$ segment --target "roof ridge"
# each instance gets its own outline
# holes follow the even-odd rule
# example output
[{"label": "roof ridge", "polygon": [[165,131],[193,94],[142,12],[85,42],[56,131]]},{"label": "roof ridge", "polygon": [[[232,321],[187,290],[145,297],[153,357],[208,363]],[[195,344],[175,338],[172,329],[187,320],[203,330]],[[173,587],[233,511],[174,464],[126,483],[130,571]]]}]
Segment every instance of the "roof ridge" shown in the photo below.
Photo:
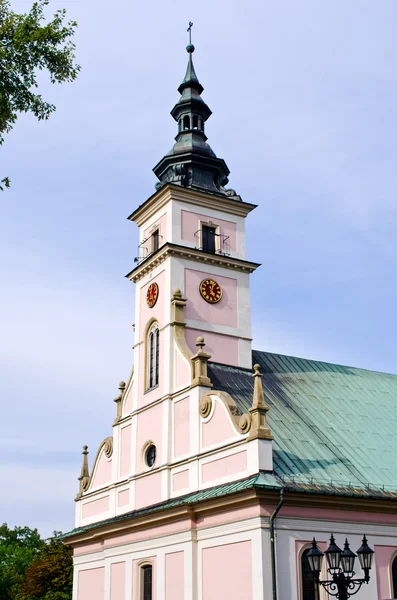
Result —
[{"label": "roof ridge", "polygon": [[[265,354],[279,357],[288,358],[294,360],[311,361],[309,362],[320,363],[326,365],[330,365],[349,369],[353,369],[366,372],[373,373],[377,373],[383,375],[397,376],[397,373],[393,373],[360,367],[357,367],[349,365],[333,362],[318,359],[296,356],[263,350],[259,350],[253,349],[252,353],[256,352],[261,354]],[[241,368],[240,366],[236,368]]]}]

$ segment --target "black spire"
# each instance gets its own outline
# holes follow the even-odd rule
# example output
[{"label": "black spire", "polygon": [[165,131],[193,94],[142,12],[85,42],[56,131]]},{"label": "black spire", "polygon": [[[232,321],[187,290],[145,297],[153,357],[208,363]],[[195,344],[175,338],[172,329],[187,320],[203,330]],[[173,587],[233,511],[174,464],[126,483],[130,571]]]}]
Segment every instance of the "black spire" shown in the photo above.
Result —
[{"label": "black spire", "polygon": [[[192,54],[195,49],[190,39],[186,48],[189,56],[185,77],[178,89],[181,96],[171,112],[172,116],[178,124],[178,132],[174,146],[153,169],[160,182],[155,185],[158,190],[166,183],[171,183],[240,199],[233,190],[226,190],[224,186],[228,183],[229,170],[224,160],[217,157],[207,142],[204,124],[212,113],[210,109],[201,97],[203,88],[197,77],[192,60]],[[191,22],[188,29],[190,38]]]}]

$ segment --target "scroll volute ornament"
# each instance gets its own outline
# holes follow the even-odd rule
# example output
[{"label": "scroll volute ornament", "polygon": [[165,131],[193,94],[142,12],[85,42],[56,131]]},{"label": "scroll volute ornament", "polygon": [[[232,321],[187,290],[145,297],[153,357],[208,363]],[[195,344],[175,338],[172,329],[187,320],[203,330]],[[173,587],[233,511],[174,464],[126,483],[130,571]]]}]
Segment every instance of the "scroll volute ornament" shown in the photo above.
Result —
[{"label": "scroll volute ornament", "polygon": [[223,403],[227,410],[234,427],[238,433],[243,434],[248,433],[251,427],[251,415],[248,413],[242,413],[231,396],[228,393],[220,391],[213,391],[205,393],[201,396],[199,404],[199,411],[202,418],[207,418],[213,409],[214,403],[218,401]]},{"label": "scroll volute ornament", "polygon": [[105,439],[103,444],[104,446],[104,450],[105,456],[110,459],[113,453],[113,437],[109,437]]},{"label": "scroll volute ornament", "polygon": [[213,403],[211,398],[207,393],[200,398],[199,408],[200,414],[203,418],[207,418],[211,412]]}]

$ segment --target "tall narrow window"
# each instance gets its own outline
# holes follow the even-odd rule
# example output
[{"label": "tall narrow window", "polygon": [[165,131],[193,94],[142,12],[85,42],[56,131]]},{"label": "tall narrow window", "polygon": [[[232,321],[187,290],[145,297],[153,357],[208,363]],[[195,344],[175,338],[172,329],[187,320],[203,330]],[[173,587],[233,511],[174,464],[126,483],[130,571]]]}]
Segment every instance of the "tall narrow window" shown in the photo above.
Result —
[{"label": "tall narrow window", "polygon": [[193,118],[193,129],[198,129],[199,127],[199,119],[197,115],[194,115]]},{"label": "tall narrow window", "polygon": [[152,600],[152,589],[153,585],[152,576],[152,565],[146,565],[142,567],[142,600]]},{"label": "tall narrow window", "polygon": [[397,598],[397,556],[393,559],[392,566],[392,576],[393,594],[393,598]]},{"label": "tall narrow window", "polygon": [[207,251],[205,252],[215,253],[216,248],[215,239],[216,231],[216,227],[206,225],[202,225],[202,250]]},{"label": "tall narrow window", "polygon": [[190,128],[190,118],[187,114],[183,119],[183,129],[185,130],[189,130]]},{"label": "tall narrow window", "polygon": [[303,600],[319,600],[318,587],[313,580],[313,575],[308,562],[307,555],[310,549],[308,548],[302,553],[301,558],[301,582],[302,587],[301,598]]},{"label": "tall narrow window", "polygon": [[159,231],[157,228],[152,234],[152,252],[156,252],[159,248]]},{"label": "tall narrow window", "polygon": [[159,327],[157,323],[154,323],[150,329],[148,335],[148,389],[156,387],[159,383]]}]

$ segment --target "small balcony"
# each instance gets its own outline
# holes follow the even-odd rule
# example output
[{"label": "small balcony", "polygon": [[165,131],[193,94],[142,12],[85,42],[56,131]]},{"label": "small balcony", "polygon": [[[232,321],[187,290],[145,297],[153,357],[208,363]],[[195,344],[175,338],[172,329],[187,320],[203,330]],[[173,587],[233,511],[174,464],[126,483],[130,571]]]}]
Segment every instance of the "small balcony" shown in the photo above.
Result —
[{"label": "small balcony", "polygon": [[230,240],[229,236],[218,233],[217,228],[209,226],[203,226],[202,228],[196,231],[194,235],[195,239],[195,248],[209,253],[226,256],[230,256],[231,251],[230,248]]}]

